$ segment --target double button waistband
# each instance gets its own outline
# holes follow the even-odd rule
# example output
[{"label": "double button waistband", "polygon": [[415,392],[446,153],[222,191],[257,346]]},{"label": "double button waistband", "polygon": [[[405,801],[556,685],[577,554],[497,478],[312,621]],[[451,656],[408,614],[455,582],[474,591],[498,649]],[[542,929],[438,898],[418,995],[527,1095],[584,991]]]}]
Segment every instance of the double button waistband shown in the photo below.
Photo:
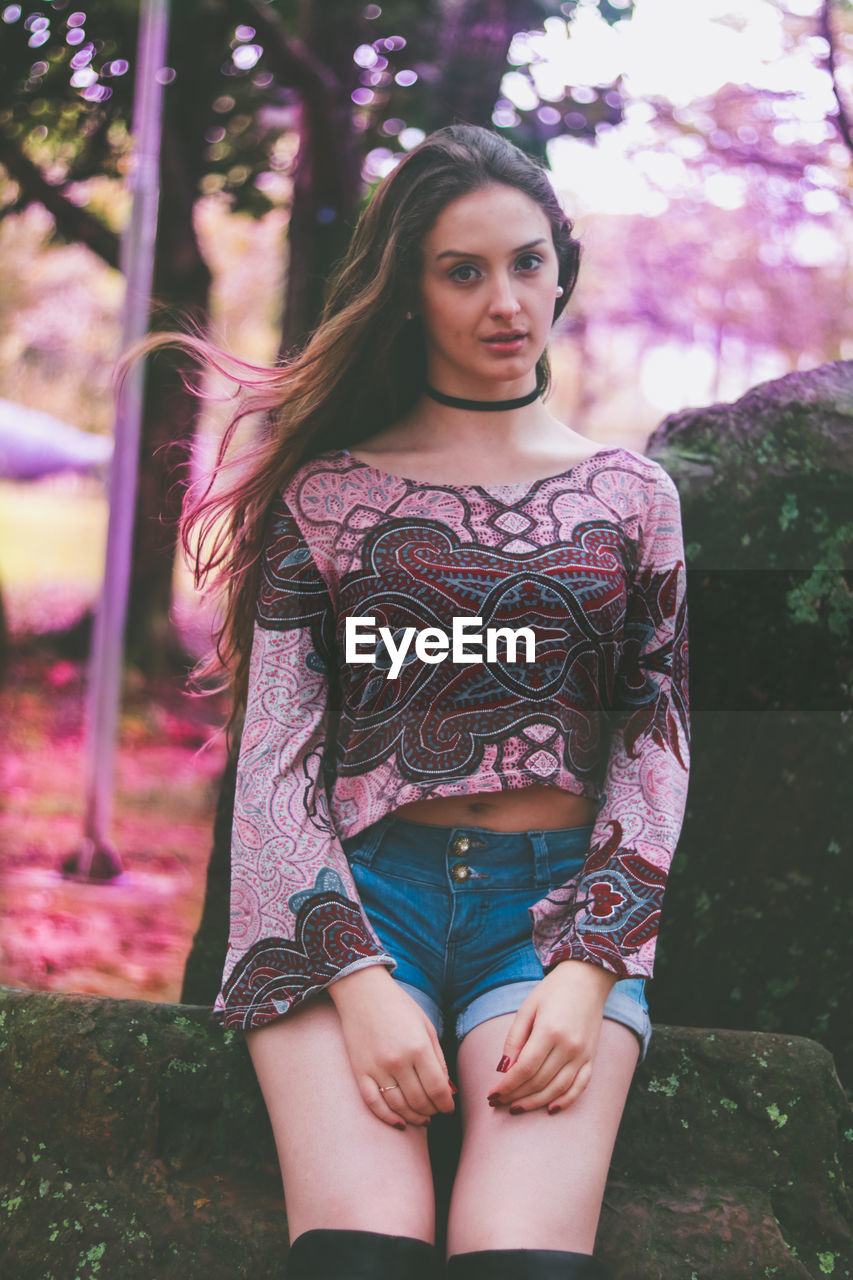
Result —
[{"label": "double button waistband", "polygon": [[[488,878],[487,873],[476,871],[469,862],[460,860],[453,863],[450,868],[451,878],[457,883],[464,883],[473,877],[478,878]],[[459,834],[451,841],[448,852],[449,857],[463,858],[470,852],[473,843],[471,838],[465,834]],[[476,842],[482,847],[486,847],[486,841]]]},{"label": "double button waistband", "polygon": [[381,867],[389,874],[425,883],[443,884],[452,891],[466,892],[513,889],[524,883],[532,883],[546,891],[550,885],[561,882],[581,867],[588,848],[592,826],[556,831],[499,832],[477,827],[455,827],[418,823],[388,815],[358,835],[344,840],[344,848],[348,858],[364,867]]},{"label": "double button waistband", "polygon": [[[449,837],[445,845],[446,871],[452,888],[466,890],[511,887],[510,883],[518,874],[518,856],[528,859],[529,873],[537,884],[546,887],[555,879],[555,865],[565,862],[564,847],[568,833],[533,831],[522,833],[504,833],[481,829],[456,828],[445,832]],[[577,861],[582,863],[591,828],[587,827],[568,839],[577,841]]]}]

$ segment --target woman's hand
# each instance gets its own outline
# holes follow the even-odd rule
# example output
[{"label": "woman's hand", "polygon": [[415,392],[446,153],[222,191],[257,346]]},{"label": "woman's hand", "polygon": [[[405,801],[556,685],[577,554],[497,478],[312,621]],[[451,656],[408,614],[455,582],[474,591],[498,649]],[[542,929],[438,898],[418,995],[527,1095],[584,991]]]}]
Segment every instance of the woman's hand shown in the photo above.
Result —
[{"label": "woman's hand", "polygon": [[493,1105],[508,1104],[513,1113],[547,1107],[550,1113],[563,1109],[578,1099],[589,1082],[600,1036],[604,1003],[618,976],[598,965],[567,959],[552,969],[520,1006],[506,1038],[502,1063],[511,1063],[488,1098]]},{"label": "woman's hand", "polygon": [[[422,1127],[436,1111],[453,1112],[454,1102],[445,1059],[433,1024],[413,998],[397,984],[384,966],[372,965],[340,979],[327,988],[339,1014],[346,1047],[358,1087],[366,1104],[379,1119],[404,1130],[406,1121]],[[380,1087],[393,1084],[400,1086],[380,1093]]]}]

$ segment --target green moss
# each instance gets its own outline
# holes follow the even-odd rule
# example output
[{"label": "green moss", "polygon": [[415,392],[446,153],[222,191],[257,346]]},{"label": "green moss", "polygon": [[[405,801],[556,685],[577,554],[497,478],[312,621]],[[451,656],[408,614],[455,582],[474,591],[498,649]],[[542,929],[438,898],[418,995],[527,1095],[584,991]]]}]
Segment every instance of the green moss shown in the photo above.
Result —
[{"label": "green moss", "polygon": [[661,1092],[670,1098],[676,1093],[679,1087],[679,1079],[674,1073],[668,1077],[666,1081],[660,1081],[657,1077],[653,1077],[648,1083],[647,1088],[649,1092]]},{"label": "green moss", "polygon": [[776,1103],[773,1103],[768,1106],[765,1109],[772,1122],[780,1128],[787,1122],[788,1118],[787,1114],[780,1112]]},{"label": "green moss", "polygon": [[828,1252],[817,1254],[820,1269],[823,1274],[832,1274],[835,1270],[835,1257],[834,1253]]},{"label": "green moss", "polygon": [[728,1110],[733,1111],[738,1109],[738,1104],[732,1100],[727,1098],[722,1098],[720,1101],[720,1105]]},{"label": "green moss", "polygon": [[171,1060],[166,1069],[166,1075],[170,1075],[176,1073],[196,1073],[201,1069],[198,1063],[189,1063],[179,1060]]}]

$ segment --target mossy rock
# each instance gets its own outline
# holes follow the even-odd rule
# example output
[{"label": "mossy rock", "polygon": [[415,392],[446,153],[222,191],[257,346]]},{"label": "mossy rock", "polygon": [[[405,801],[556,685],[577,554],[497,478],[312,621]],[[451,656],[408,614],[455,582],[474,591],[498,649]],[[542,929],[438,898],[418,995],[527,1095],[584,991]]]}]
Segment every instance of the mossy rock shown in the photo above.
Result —
[{"label": "mossy rock", "polygon": [[[0,989],[0,1081],[4,1098],[0,1168],[2,1222],[0,1274],[13,1280],[273,1280],[284,1275],[287,1229],[277,1158],[269,1124],[242,1033],[221,1031],[205,1007]],[[853,1112],[840,1086],[831,1055],[813,1040],[782,1035],[656,1026],[647,1058],[636,1072],[617,1141],[598,1231],[597,1251],[617,1280],[720,1280],[772,1276],[777,1280],[850,1275]],[[429,1133],[433,1157],[449,1171],[459,1139],[458,1118],[437,1117]],[[439,1177],[439,1203],[447,1196],[448,1172]]]},{"label": "mossy rock", "polygon": [[853,1097],[853,1027],[847,994],[853,981],[850,791],[853,725],[853,360],[833,362],[756,385],[734,402],[686,408],[667,417],[648,440],[647,452],[668,469],[680,491],[685,539],[690,657],[691,773],[685,818],[667,884],[653,982],[647,990],[653,1016],[668,1024],[747,1028],[816,1038],[832,1052],[841,1079]]}]

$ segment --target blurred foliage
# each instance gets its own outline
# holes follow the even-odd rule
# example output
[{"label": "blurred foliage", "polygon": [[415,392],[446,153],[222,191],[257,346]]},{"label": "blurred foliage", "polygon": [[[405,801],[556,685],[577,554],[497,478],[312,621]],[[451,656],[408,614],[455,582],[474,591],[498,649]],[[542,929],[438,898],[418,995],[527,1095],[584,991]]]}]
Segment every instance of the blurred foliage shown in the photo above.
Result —
[{"label": "blurred foliage", "polygon": [[[205,168],[197,194],[226,193],[233,211],[260,216],[287,198],[285,179],[293,172],[301,102],[309,77],[324,75],[301,38],[305,17],[315,10],[322,21],[322,5],[301,5],[293,0],[183,0],[172,19],[168,54],[172,77],[192,78],[205,122]],[[31,2],[6,8],[0,49],[0,163],[13,145],[64,186],[100,174],[123,177],[128,171],[138,0],[95,0],[73,13],[67,0]],[[441,89],[446,83],[448,59],[461,58],[472,81],[478,60],[487,59],[498,85],[512,33],[565,13],[570,18],[576,6],[548,0],[516,0],[497,6],[469,2],[452,8],[439,1],[390,0],[381,7],[353,3],[363,31],[361,65],[353,68],[354,80],[368,100],[352,102],[352,128],[376,166],[387,155],[400,154],[417,140],[405,130],[419,131],[449,122]],[[612,97],[608,118],[619,119],[619,87],[603,85],[592,103],[580,106],[568,96],[550,105],[561,125],[566,105],[581,120],[576,132],[593,137],[606,89]],[[516,116],[517,127],[506,132],[531,152],[544,156],[545,142],[559,130],[531,110]],[[601,0],[601,15],[611,24],[630,18],[632,2],[618,7]],[[466,24],[461,47],[454,21]]]}]

